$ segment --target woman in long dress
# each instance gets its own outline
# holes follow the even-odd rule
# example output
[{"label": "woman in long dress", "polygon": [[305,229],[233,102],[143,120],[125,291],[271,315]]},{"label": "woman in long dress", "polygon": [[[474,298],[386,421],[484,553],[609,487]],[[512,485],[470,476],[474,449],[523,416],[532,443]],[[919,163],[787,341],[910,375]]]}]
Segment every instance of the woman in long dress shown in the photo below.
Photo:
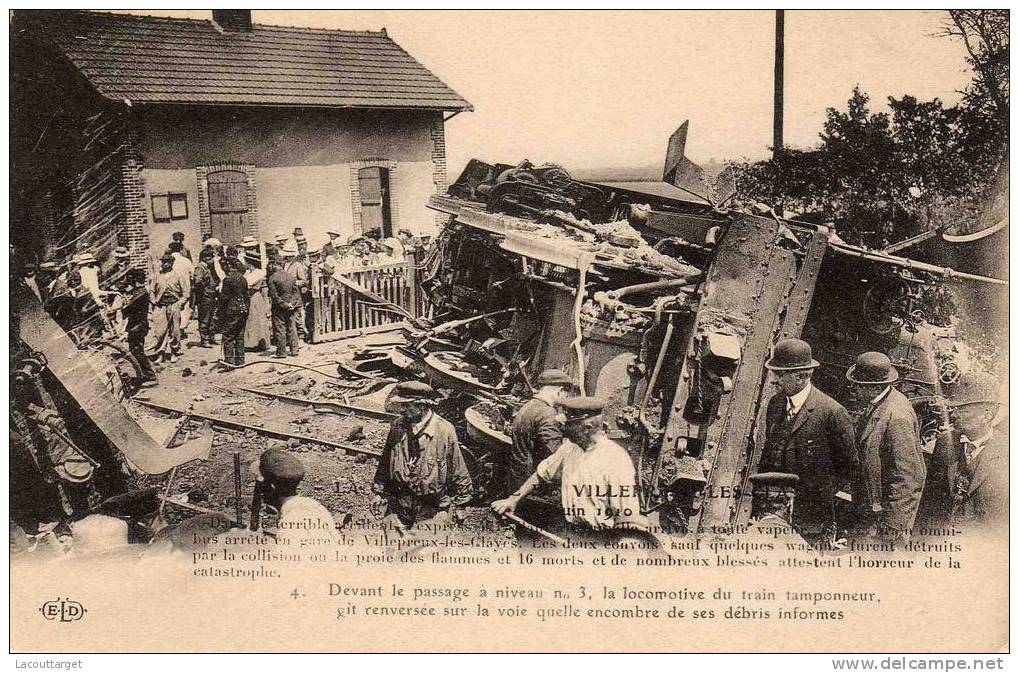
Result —
[{"label": "woman in long dress", "polygon": [[265,272],[262,268],[261,256],[257,241],[247,239],[242,244],[246,269],[245,278],[248,284],[250,298],[249,311],[245,329],[245,346],[247,350],[269,351],[271,342],[271,333],[270,312],[267,281]]}]

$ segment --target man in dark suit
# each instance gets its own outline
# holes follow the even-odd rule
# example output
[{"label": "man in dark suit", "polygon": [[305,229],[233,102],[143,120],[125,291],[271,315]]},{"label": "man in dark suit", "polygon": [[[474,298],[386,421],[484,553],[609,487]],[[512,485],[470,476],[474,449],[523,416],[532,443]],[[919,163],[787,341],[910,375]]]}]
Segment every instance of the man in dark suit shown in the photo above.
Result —
[{"label": "man in dark suit", "polygon": [[879,535],[893,539],[908,538],[914,524],[926,479],[926,467],[922,452],[918,419],[908,399],[892,386],[898,381],[898,373],[884,353],[868,352],[860,355],[847,372],[854,400],[864,409],[857,423],[856,435],[870,520]]},{"label": "man in dark suit", "polygon": [[231,366],[239,366],[244,364],[245,350],[244,333],[249,311],[249,295],[247,282],[244,276],[244,265],[236,259],[224,258],[223,262],[226,272],[219,296],[219,305],[216,312],[219,330],[222,334],[223,361]]},{"label": "man in dark suit", "polygon": [[820,364],[813,359],[810,345],[799,339],[786,339],[777,343],[766,366],[774,375],[779,392],[770,399],[767,407],[765,443],[758,469],[762,472],[778,472],[794,474],[798,477],[797,509],[791,520],[811,543],[822,546],[834,542],[837,530],[847,525],[848,502],[852,501],[858,463],[852,420],[845,408],[811,384],[812,372]]},{"label": "man in dark suit", "polygon": [[961,375],[947,402],[953,428],[939,437],[932,458],[930,485],[925,495],[929,500],[937,523],[949,522],[995,529],[1006,529],[1008,522],[1008,437],[992,425],[999,407],[999,384],[993,376],[980,372],[968,372]]},{"label": "man in dark suit", "polygon": [[288,240],[280,252],[283,263],[276,265],[268,280],[268,289],[271,306],[273,333],[276,344],[276,358],[286,358],[288,348],[291,356],[298,355],[299,347],[297,319],[302,300],[301,293],[297,280],[286,265],[296,257],[298,252],[296,243]]}]

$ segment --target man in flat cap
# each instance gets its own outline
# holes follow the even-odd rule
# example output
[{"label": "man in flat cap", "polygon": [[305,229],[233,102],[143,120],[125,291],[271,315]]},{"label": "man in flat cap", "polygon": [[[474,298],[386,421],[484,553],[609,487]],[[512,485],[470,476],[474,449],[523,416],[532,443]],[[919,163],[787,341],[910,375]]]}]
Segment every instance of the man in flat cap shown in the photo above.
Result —
[{"label": "man in flat cap", "polygon": [[505,495],[511,494],[525,482],[538,464],[558,450],[563,438],[558,408],[566,393],[573,385],[573,380],[561,369],[549,369],[542,372],[537,379],[537,387],[532,398],[521,407],[514,417],[510,430],[513,445],[506,458],[504,490]]},{"label": "man in flat cap", "polygon": [[452,515],[454,520],[463,519],[459,510],[472,499],[473,484],[461,451],[454,427],[433,410],[436,392],[426,383],[411,381],[397,384],[389,401],[398,411],[400,417],[392,422],[373,482],[374,500],[373,509],[379,513],[385,504],[389,514],[395,516],[403,526],[410,527],[423,521]]},{"label": "man in flat cap", "polygon": [[793,522],[807,539],[820,546],[829,546],[837,539],[838,529],[846,527],[858,469],[858,463],[853,422],[847,409],[811,384],[811,377],[819,362],[813,358],[810,345],[801,339],[783,339],[776,344],[765,367],[771,372],[778,391],[769,401],[767,409],[765,443],[758,469],[764,472],[794,473],[799,479],[798,507]]},{"label": "man in flat cap", "polygon": [[564,432],[565,439],[556,452],[541,462],[523,485],[507,498],[492,503],[492,508],[499,514],[514,513],[519,502],[541,484],[560,479],[560,495],[569,531],[580,537],[597,536],[613,529],[617,520],[640,512],[636,475],[632,460],[624,448],[607,437],[603,415],[604,402],[596,398],[584,396],[562,400],[561,405],[565,415]]},{"label": "man in flat cap", "polygon": [[940,523],[950,522],[1002,529],[1008,525],[1008,488],[1009,482],[1008,437],[993,426],[999,407],[999,385],[996,378],[984,372],[964,372],[953,386],[947,401],[952,428],[937,438],[932,459],[929,489],[925,496],[933,500],[935,519]]},{"label": "man in flat cap", "polygon": [[292,552],[304,547],[334,544],[339,537],[333,516],[322,504],[312,498],[298,495],[299,486],[305,475],[304,465],[293,455],[284,449],[271,449],[262,453],[257,463],[253,467],[256,474],[255,492],[252,504],[252,522],[258,521],[261,505],[267,505],[278,512],[276,543],[288,546]]},{"label": "man in flat cap", "polygon": [[862,480],[868,506],[864,516],[878,535],[894,540],[908,538],[914,524],[926,479],[926,467],[921,447],[919,423],[910,401],[893,386],[898,380],[898,373],[885,353],[867,352],[860,355],[846,373],[854,401],[863,409],[856,426],[856,436],[861,464]]},{"label": "man in flat cap", "polygon": [[753,518],[745,535],[773,543],[776,552],[786,554],[793,550],[799,550],[813,554],[813,548],[797,531],[792,524],[797,487],[800,482],[799,476],[791,473],[765,472],[752,475],[748,478],[752,485],[753,499]]},{"label": "man in flat cap", "polygon": [[145,273],[140,269],[129,269],[121,285],[124,301],[122,311],[125,321],[126,337],[130,352],[140,367],[140,385],[150,385],[156,382],[156,376],[148,356],[145,351],[145,341],[150,328],[149,321],[150,298],[145,282]]},{"label": "man in flat cap", "polygon": [[152,302],[164,319],[165,327],[159,338],[159,350],[163,358],[175,362],[182,353],[180,330],[181,326],[181,311],[188,298],[188,289],[180,275],[174,269],[175,258],[170,254],[162,256],[160,272],[153,282]]},{"label": "man in flat cap", "polygon": [[185,245],[185,233],[178,231],[172,234],[171,249],[172,252],[177,252],[188,260],[193,261],[192,255],[189,249]]}]

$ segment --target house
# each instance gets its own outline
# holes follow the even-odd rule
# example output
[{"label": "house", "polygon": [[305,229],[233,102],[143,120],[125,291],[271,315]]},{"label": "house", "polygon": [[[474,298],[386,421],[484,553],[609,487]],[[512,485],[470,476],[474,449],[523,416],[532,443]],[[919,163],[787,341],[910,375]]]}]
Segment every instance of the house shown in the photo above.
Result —
[{"label": "house", "polygon": [[434,230],[437,216],[425,207],[430,195],[446,190],[444,123],[472,106],[382,32],[330,30],[252,24],[250,10],[213,10],[210,21],[78,11],[16,11],[11,23],[12,161],[12,241],[39,257],[65,258],[84,249],[104,260],[116,244],[130,248],[133,264],[145,267],[166,248],[173,232],[182,231],[192,252],[209,235],[231,245],[249,234],[263,240],[301,228],[313,248],[325,242],[328,228],[350,235],[380,227],[387,235],[402,228],[421,234]]}]

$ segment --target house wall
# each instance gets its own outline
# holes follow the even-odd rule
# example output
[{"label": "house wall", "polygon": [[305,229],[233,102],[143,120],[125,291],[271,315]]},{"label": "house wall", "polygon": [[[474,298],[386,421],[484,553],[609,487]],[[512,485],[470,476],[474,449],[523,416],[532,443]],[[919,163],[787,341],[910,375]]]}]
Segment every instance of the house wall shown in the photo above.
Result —
[{"label": "house wall", "polygon": [[[393,228],[406,228],[416,233],[433,233],[436,229],[435,213],[425,208],[429,196],[445,188],[445,162],[441,112],[195,108],[165,106],[135,112],[139,132],[137,147],[143,162],[144,207],[152,254],[162,253],[173,231],[182,230],[190,247],[196,247],[208,225],[201,167],[233,165],[248,173],[253,192],[251,220],[246,229],[264,241],[280,230],[290,235],[295,227],[301,227],[311,247],[318,247],[327,240],[326,230],[337,226],[346,236],[360,230],[357,170],[364,166],[382,166],[390,169]],[[153,222],[150,194],[180,190],[188,194],[188,219],[162,223]]]}]

